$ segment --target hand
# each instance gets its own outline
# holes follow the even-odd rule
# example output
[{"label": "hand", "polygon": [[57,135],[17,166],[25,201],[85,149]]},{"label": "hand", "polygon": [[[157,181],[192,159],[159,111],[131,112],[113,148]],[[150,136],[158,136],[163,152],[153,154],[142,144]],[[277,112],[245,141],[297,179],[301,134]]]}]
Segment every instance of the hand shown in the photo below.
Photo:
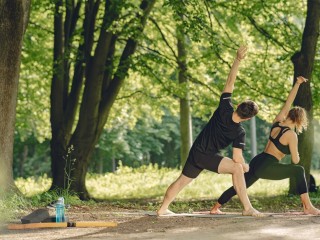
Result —
[{"label": "hand", "polygon": [[245,58],[247,51],[247,46],[240,46],[238,50],[237,51],[237,56],[236,58],[240,61]]},{"label": "hand", "polygon": [[243,162],[242,166],[244,173],[248,172],[250,168],[248,164],[244,163]]},{"label": "hand", "polygon": [[297,76],[297,80],[296,83],[300,84],[308,81],[309,80],[301,76],[299,76],[298,78]]}]

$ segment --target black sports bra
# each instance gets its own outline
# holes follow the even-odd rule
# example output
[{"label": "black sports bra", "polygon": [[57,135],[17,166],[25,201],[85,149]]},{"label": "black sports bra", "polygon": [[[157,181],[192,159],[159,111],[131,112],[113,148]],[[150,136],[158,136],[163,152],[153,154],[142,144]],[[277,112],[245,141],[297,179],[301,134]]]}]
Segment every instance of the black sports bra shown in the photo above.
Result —
[{"label": "black sports bra", "polygon": [[[290,130],[290,128],[285,126],[281,126],[280,127],[279,122],[277,122],[273,124],[271,129],[270,132],[269,139],[276,147],[276,148],[284,154],[290,154],[290,152],[289,145],[285,145],[281,144],[279,140],[283,134],[289,130]],[[272,138],[271,135],[272,130],[277,127],[279,127],[281,129],[276,138]]]}]

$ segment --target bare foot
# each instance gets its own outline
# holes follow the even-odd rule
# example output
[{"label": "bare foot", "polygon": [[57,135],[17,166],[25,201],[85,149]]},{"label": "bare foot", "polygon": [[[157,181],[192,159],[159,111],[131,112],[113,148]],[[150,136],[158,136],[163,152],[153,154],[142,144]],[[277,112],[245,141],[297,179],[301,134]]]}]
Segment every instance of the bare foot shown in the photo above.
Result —
[{"label": "bare foot", "polygon": [[248,209],[250,210],[243,210],[242,215],[245,216],[261,217],[265,217],[266,215],[262,213],[261,213],[255,209],[253,208]]},{"label": "bare foot", "polygon": [[219,208],[215,209],[216,208],[213,208],[210,210],[210,214],[217,215],[225,215],[226,213],[221,211]]},{"label": "bare foot", "polygon": [[320,210],[312,206],[313,207],[307,208],[309,209],[305,208],[304,209],[304,213],[307,214],[316,215],[320,215]]},{"label": "bare foot", "polygon": [[165,211],[158,210],[157,213],[158,216],[167,215],[176,214],[168,209],[163,210]]},{"label": "bare foot", "polygon": [[210,214],[217,214],[217,215],[221,214],[222,215],[227,213],[222,212],[220,209],[221,205],[222,206],[221,204],[217,202],[211,209],[210,212]]}]

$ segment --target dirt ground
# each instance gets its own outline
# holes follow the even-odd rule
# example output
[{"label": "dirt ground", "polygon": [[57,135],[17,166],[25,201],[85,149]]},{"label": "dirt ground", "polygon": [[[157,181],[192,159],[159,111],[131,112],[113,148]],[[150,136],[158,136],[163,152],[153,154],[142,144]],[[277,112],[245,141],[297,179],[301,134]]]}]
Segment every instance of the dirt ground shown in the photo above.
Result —
[{"label": "dirt ground", "polygon": [[93,239],[150,239],[154,240],[159,239],[229,239],[259,239],[263,240],[272,239],[320,239],[320,217],[316,216],[304,215],[296,213],[279,213],[269,216],[261,218],[245,217],[235,213],[230,213],[225,216],[189,217],[160,217],[147,215],[144,210],[111,209],[107,207],[100,207],[92,208],[75,206],[68,210],[67,214],[70,221],[110,221],[118,223],[117,227],[101,228],[71,228],[73,227],[54,229],[20,230],[10,230],[6,229],[6,224],[1,225],[0,239],[20,240],[35,240],[72,239],[84,239],[88,240]]}]

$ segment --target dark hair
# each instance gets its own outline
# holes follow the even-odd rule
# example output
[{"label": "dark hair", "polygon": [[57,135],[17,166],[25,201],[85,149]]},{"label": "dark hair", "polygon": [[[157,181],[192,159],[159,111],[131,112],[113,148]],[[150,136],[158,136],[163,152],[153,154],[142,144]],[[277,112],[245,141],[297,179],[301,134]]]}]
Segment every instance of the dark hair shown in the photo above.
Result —
[{"label": "dark hair", "polygon": [[251,118],[257,114],[259,110],[258,105],[254,102],[250,100],[247,100],[238,105],[238,106],[235,112],[236,112],[239,117],[243,119]]},{"label": "dark hair", "polygon": [[296,128],[297,134],[301,133],[302,131],[306,129],[308,125],[308,121],[306,112],[304,108],[296,106],[297,107],[293,107],[288,113],[287,118],[291,119],[293,123],[297,124],[296,125]]}]

